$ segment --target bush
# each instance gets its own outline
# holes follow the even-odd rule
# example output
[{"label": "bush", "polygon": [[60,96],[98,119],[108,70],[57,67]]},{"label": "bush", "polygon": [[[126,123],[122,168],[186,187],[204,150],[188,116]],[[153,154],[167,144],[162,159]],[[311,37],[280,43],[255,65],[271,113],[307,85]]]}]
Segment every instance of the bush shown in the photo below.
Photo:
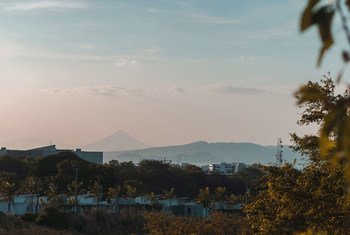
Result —
[{"label": "bush", "polygon": [[116,214],[108,213],[104,211],[100,210],[92,210],[87,212],[83,215],[73,215],[70,221],[70,228],[82,233],[87,234],[85,233],[99,234],[104,233],[123,234],[138,233],[142,232],[143,228],[144,221],[143,212],[139,211],[135,209],[131,209],[127,210],[122,210],[120,214]]},{"label": "bush", "polygon": [[56,208],[46,208],[39,216],[37,220],[38,225],[43,225],[52,228],[61,230],[62,229],[68,229],[70,226],[71,214],[69,213],[61,212]]},{"label": "bush", "polygon": [[233,215],[220,212],[215,212],[211,215],[209,219],[198,218],[192,217],[183,217],[175,216],[157,212],[150,212],[145,215],[146,219],[145,227],[148,233],[157,235],[164,234],[172,235],[193,234],[211,234],[215,235],[230,234],[245,234],[242,226],[244,222],[241,217],[237,217]]},{"label": "bush", "polygon": [[35,223],[37,221],[38,215],[36,214],[30,213],[26,213],[24,214],[19,217],[22,221],[31,223]]},{"label": "bush", "polygon": [[16,217],[7,215],[5,213],[1,212],[0,213],[0,234],[4,233],[4,231],[9,231],[12,229],[17,228],[19,229],[25,227],[25,225],[23,221]]}]

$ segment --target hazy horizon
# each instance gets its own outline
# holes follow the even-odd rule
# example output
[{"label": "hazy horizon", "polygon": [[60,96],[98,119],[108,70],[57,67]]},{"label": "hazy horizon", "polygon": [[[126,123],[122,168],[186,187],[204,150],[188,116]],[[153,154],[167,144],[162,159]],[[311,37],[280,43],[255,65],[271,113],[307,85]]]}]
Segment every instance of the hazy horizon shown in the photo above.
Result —
[{"label": "hazy horizon", "polygon": [[301,111],[296,107],[293,93],[301,83],[318,80],[328,71],[337,73],[329,68],[339,68],[337,53],[327,54],[323,68],[317,71],[314,64],[319,46],[312,33],[301,36],[298,32],[299,15],[305,3],[299,0],[237,1],[224,0],[220,1],[200,0],[102,1],[31,0],[27,1],[0,1],[0,62],[2,66],[0,77],[3,89],[0,95],[2,112],[0,119],[0,143],[8,143],[14,140],[36,140],[43,145],[51,143],[74,146],[84,146],[122,129],[139,140],[151,146],[160,146],[184,144],[201,140],[211,142],[249,142],[265,145],[274,145],[278,137],[289,143],[289,132],[305,133],[314,128],[299,128],[296,123]]},{"label": "hazy horizon", "polygon": [[[260,144],[255,142],[247,141],[234,141],[230,140],[216,141],[208,141],[199,139],[191,142],[177,143],[173,143],[161,145],[149,145],[141,140],[140,140],[133,136],[123,130],[119,130],[111,135],[105,136],[101,138],[87,144],[78,145],[74,145],[60,140],[55,140],[39,138],[34,138],[14,139],[3,142],[0,142],[0,146],[9,149],[20,149],[24,150],[36,148],[45,146],[54,145],[58,148],[62,149],[71,149],[82,148],[83,150],[102,151],[107,152],[124,151],[153,148],[162,147],[180,146],[185,145],[201,142],[205,142],[213,144],[214,143],[231,143],[244,144],[248,143],[255,144],[267,147],[276,145],[276,143],[266,144]],[[121,141],[123,142],[128,142],[128,138],[129,137],[137,141],[140,141],[143,146],[139,147],[123,149],[124,148],[118,149],[118,146],[113,146],[116,148],[113,150],[109,150],[90,147],[90,145],[94,145],[98,142],[107,138],[115,135],[122,132],[129,136]],[[108,148],[112,148],[112,144],[110,140]],[[116,145],[124,143],[118,143],[114,141]],[[286,145],[289,145],[288,140]],[[285,142],[282,143],[285,144]]]}]

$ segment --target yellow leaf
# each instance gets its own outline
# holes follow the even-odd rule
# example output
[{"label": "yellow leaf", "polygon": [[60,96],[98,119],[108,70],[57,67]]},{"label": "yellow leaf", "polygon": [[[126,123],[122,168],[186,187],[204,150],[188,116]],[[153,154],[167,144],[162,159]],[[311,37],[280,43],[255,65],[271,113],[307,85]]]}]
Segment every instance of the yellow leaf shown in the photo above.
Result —
[{"label": "yellow leaf", "polygon": [[319,57],[318,56],[317,66],[320,66],[321,64],[324,53],[333,45],[333,39],[331,31],[332,22],[334,14],[334,8],[330,6],[327,6],[320,8],[316,13],[312,15],[313,20],[312,18],[313,23],[319,24],[318,25],[320,37],[322,41],[323,44],[320,50]]},{"label": "yellow leaf", "polygon": [[322,157],[327,157],[332,149],[333,149],[335,145],[334,146],[334,141],[330,140],[328,134],[326,134],[322,129],[320,136],[320,153]]},{"label": "yellow leaf", "polygon": [[314,7],[319,1],[320,0],[309,0],[308,4],[305,9],[302,15],[300,29],[302,33],[304,31],[311,26],[314,22],[313,23],[312,11]]}]

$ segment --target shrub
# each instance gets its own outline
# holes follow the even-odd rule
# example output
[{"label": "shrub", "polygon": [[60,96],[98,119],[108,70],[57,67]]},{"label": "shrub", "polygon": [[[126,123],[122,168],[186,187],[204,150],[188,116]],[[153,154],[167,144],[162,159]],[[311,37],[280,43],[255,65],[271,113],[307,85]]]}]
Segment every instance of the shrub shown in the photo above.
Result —
[{"label": "shrub", "polygon": [[26,213],[24,214],[19,217],[22,221],[31,223],[35,223],[38,217],[38,215],[36,214],[30,213]]},{"label": "shrub", "polygon": [[38,225],[43,225],[51,228],[58,229],[68,229],[70,224],[71,214],[69,213],[61,212],[56,208],[46,208],[39,216],[37,220]]}]

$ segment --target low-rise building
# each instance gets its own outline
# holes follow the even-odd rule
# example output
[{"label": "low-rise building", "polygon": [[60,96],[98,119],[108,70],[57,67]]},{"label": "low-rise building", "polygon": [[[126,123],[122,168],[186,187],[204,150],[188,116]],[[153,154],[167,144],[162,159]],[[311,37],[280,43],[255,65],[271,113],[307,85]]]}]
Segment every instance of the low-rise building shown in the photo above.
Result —
[{"label": "low-rise building", "polygon": [[103,152],[97,152],[83,151],[80,149],[73,150],[69,150],[57,149],[55,145],[48,145],[50,146],[46,146],[27,150],[17,150],[7,149],[3,146],[0,150],[0,156],[26,157],[46,157],[50,155],[55,155],[62,152],[71,152],[75,153],[78,157],[84,160],[98,164],[103,164]]},{"label": "low-rise building", "polygon": [[210,164],[208,165],[209,173],[229,174],[233,174],[235,171],[235,165],[233,164],[228,163],[224,162],[219,163],[221,164]]}]

